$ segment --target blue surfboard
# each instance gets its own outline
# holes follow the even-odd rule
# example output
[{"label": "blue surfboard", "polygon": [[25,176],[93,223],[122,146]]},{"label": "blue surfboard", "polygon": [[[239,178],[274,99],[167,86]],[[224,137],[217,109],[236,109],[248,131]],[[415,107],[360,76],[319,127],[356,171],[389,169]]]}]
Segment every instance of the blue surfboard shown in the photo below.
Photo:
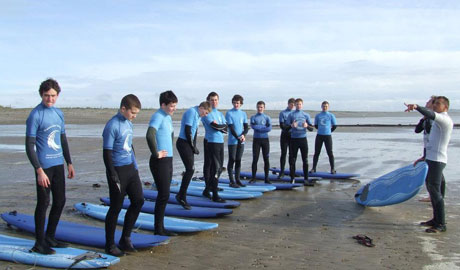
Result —
[{"label": "blue surfboard", "polygon": [[[193,207],[189,210],[184,209],[183,207],[177,204],[167,204],[165,211],[165,215],[168,216],[186,217],[193,218],[213,218],[225,216],[233,213],[232,209],[222,208],[215,208],[197,207]],[[145,213],[149,213],[153,214],[155,207],[155,202],[149,201],[145,201],[141,211]],[[122,206],[125,210],[129,207],[130,203],[129,199],[125,199]],[[110,205],[110,199],[106,197],[99,199],[103,202],[108,205]]]},{"label": "blue surfboard", "polygon": [[[360,176],[359,174],[345,173],[339,173],[332,174],[328,172],[315,172],[313,173],[309,172],[308,176],[311,177],[316,177],[330,179],[347,179]],[[304,176],[303,170],[296,170],[295,173],[298,176]],[[278,168],[270,168],[271,171],[275,173],[279,173],[282,171]],[[289,169],[285,169],[285,175],[289,176],[290,171]]]},{"label": "blue surfboard", "polygon": [[[55,236],[57,240],[93,247],[104,248],[106,243],[105,236],[105,229],[101,227],[95,227],[61,220],[58,225]],[[33,216],[14,212],[5,213],[1,214],[2,219],[6,221],[10,225],[31,233],[35,233],[35,225]],[[146,248],[168,243],[169,237],[147,234],[135,233],[134,231],[131,235],[131,239],[132,243],[135,248]],[[122,231],[116,230],[115,235],[115,240],[117,245],[121,235]]]},{"label": "blue surfboard", "polygon": [[[295,188],[303,186],[304,185],[298,184],[283,183],[275,182],[270,183],[272,184],[267,184],[262,181],[261,181],[254,183],[249,183],[249,181],[243,180],[241,180],[242,183],[248,186],[259,186],[270,185],[275,187],[277,191],[278,190],[291,190]],[[229,179],[225,179],[221,178],[220,177],[219,182],[224,184],[228,184],[230,183]]]},{"label": "blue surfboard", "polygon": [[[231,187],[227,184],[226,186],[220,179],[229,181],[230,180],[226,179],[219,178],[219,183],[218,187],[223,189],[224,191],[255,192],[262,192],[262,193],[276,190],[276,186],[268,184],[259,186],[251,185],[246,186],[237,188]],[[191,181],[189,186],[194,186],[203,187],[205,186],[205,182],[203,181]]]},{"label": "blue surfboard", "polygon": [[[288,174],[279,179],[278,176],[278,175],[273,174],[269,174],[268,177],[270,181],[275,182],[286,182],[290,183],[292,181],[291,180]],[[241,179],[242,178],[251,179],[252,177],[252,173],[250,172],[240,172]],[[263,173],[256,173],[255,178],[258,180],[264,180],[265,178],[265,174]],[[299,177],[295,178],[295,183],[299,183],[303,184],[305,182],[303,178],[304,177],[298,178]]]},{"label": "blue surfboard", "polygon": [[401,203],[411,198],[416,195],[424,184],[428,170],[428,165],[424,162],[420,162],[414,167],[413,165],[409,165],[386,174],[377,178],[359,189],[355,195],[355,199],[357,203],[366,206],[383,206]]},{"label": "blue surfboard", "polygon": [[[204,222],[188,220],[176,218],[168,217],[164,217],[164,225],[165,229],[170,231],[183,233],[186,232],[196,232],[214,229],[218,227],[217,223]],[[109,207],[107,206],[88,203],[78,203],[74,205],[77,210],[87,215],[100,220],[104,221]],[[135,223],[134,227],[146,230],[154,230],[154,214],[140,213]],[[123,225],[126,212],[126,210],[122,209],[119,215],[118,220],[118,225]]]},{"label": "blue surfboard", "polygon": [[[221,203],[215,202],[204,197],[200,195],[202,197],[194,196],[187,196],[187,202],[192,206],[206,207],[215,208],[234,208],[239,207],[241,203],[237,201],[231,200],[226,200],[226,202],[225,203]],[[143,189],[144,198],[146,199],[155,201],[157,197],[158,193],[156,190]],[[172,193],[171,193],[169,198],[168,200],[168,204],[179,204],[175,198],[176,194]]]},{"label": "blue surfboard", "polygon": [[[218,193],[220,197],[226,200],[228,199],[231,200],[241,200],[252,199],[260,197],[264,194],[260,192],[249,192],[227,191],[219,191]],[[189,186],[187,190],[187,195],[198,196],[202,196],[202,193],[204,189],[204,187],[200,188],[200,187]],[[181,187],[177,186],[171,186],[169,190],[173,193],[178,193]]]},{"label": "blue surfboard", "polygon": [[34,241],[0,234],[0,260],[12,261],[30,265],[34,265],[51,268],[80,269],[105,268],[118,263],[121,259],[107,254],[69,247],[67,248],[53,248],[57,253],[50,255],[45,255],[33,252],[29,252],[36,242]]}]

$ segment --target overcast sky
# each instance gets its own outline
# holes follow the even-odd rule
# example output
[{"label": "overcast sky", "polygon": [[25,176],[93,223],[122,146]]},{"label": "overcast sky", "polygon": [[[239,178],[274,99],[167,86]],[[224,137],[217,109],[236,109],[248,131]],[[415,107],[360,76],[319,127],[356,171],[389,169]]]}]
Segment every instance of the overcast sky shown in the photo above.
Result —
[{"label": "overcast sky", "polygon": [[0,0],[0,105],[16,107],[32,107],[39,103],[38,86],[47,76],[59,80],[62,90],[57,107],[117,107],[122,96],[132,93],[139,97],[144,107],[158,108],[158,94],[171,88],[179,98],[178,108],[185,108],[195,105],[204,100],[208,92],[215,91],[220,94],[221,108],[230,108],[233,94],[240,94],[246,99],[243,108],[254,109],[257,100],[265,100],[267,109],[283,109],[289,97],[299,97],[304,100],[306,109],[320,109],[320,103],[324,100],[331,102],[331,110],[363,110],[394,111],[403,110],[403,102],[416,102],[423,105],[431,94],[448,96],[451,100],[451,108],[460,109],[460,1],[434,1],[413,0],[409,1],[323,0],[294,0],[272,1],[268,0],[162,1],[145,0],[123,1],[100,1],[88,0],[70,1]]}]

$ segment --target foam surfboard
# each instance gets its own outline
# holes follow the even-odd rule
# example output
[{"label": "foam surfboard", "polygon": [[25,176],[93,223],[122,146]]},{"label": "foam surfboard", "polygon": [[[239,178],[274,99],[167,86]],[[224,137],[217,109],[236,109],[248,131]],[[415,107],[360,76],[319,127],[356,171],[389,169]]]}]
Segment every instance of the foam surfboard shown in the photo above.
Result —
[{"label": "foam surfboard", "polygon": [[[220,197],[226,200],[228,199],[231,200],[243,200],[256,198],[260,197],[264,194],[260,192],[248,192],[228,191],[219,191],[218,193]],[[190,186],[187,190],[187,195],[198,196],[202,196],[202,193],[204,189],[204,187],[198,187]],[[173,193],[178,193],[181,187],[177,186],[171,186],[169,190]]]},{"label": "foam surfboard", "polygon": [[[231,200],[226,200],[226,202],[225,203],[221,203],[215,202],[204,197],[200,195],[202,197],[194,196],[187,196],[187,201],[192,207],[195,206],[203,207],[218,208],[234,208],[239,207],[241,203],[237,201]],[[146,199],[155,201],[157,197],[158,193],[156,190],[145,189],[143,190],[144,198]],[[169,198],[168,200],[168,204],[179,204],[175,198],[176,194],[172,193],[171,193]]]},{"label": "foam surfboard", "polygon": [[[254,183],[249,183],[249,181],[243,180],[241,182],[246,185],[249,186],[259,186],[270,185],[275,187],[277,191],[278,190],[291,190],[295,188],[303,186],[300,184],[294,184],[286,183],[272,182],[271,184],[267,184],[262,181],[261,181]],[[225,179],[221,178],[220,177],[219,182],[224,184],[228,184],[230,183],[229,179]]]},{"label": "foam surfboard", "polygon": [[[204,222],[181,219],[169,217],[164,217],[164,225],[165,229],[170,231],[183,233],[186,232],[196,232],[214,229],[218,227],[217,223]],[[87,215],[100,220],[104,221],[109,208],[108,206],[99,205],[88,203],[78,203],[74,205],[77,210]],[[135,223],[134,227],[146,230],[154,230],[154,214],[140,213]],[[126,210],[122,209],[119,215],[118,220],[118,224],[123,226]]]},{"label": "foam surfboard", "polygon": [[[57,240],[88,246],[101,248],[105,248],[105,229],[102,227],[95,227],[77,223],[69,222],[61,220],[58,225],[55,236]],[[35,225],[33,216],[14,212],[8,212],[1,214],[2,219],[6,221],[10,225],[31,233],[35,233]],[[146,248],[168,243],[170,237],[147,234],[135,233],[134,231],[131,235],[131,239],[132,243],[135,248]],[[122,232],[116,229],[115,236],[115,241],[117,245]]]},{"label": "foam surfboard", "polygon": [[[316,177],[330,179],[346,179],[354,177],[357,177],[361,176],[359,174],[345,173],[337,173],[333,174],[326,172],[315,172],[313,173],[309,172],[308,176],[311,177]],[[303,170],[297,170],[296,169],[295,174],[299,176],[303,176],[304,175]],[[275,173],[279,173],[282,171],[278,168],[270,168],[271,171]],[[285,175],[289,176],[290,170],[286,169],[285,171]]]},{"label": "foam surfboard", "polygon": [[[273,174],[269,174],[268,177],[270,181],[275,182],[275,181],[282,182],[286,182],[290,183],[292,181],[291,180],[288,174],[279,179],[278,176],[278,175]],[[240,177],[242,178],[251,179],[252,177],[252,173],[243,171],[244,172],[240,172]],[[258,180],[264,180],[265,178],[265,174],[263,173],[256,173],[255,178]],[[295,178],[295,183],[298,183],[303,184],[304,182],[303,176],[302,178]]]},{"label": "foam surfboard", "polygon": [[[221,178],[219,178],[219,183],[218,187],[223,189],[225,191],[232,191],[253,192],[262,192],[262,193],[276,190],[276,186],[268,184],[259,186],[249,185],[245,187],[234,188],[229,186],[230,185],[224,185],[222,181],[221,183]],[[205,186],[205,182],[203,181],[191,181],[190,186],[194,186],[203,187]],[[229,179],[224,179],[227,180],[229,183]]]},{"label": "foam surfboard", "polygon": [[[165,211],[165,215],[168,216],[186,217],[193,218],[213,218],[225,216],[233,213],[232,209],[222,208],[193,207],[189,210],[184,209],[183,207],[177,204],[167,204]],[[141,211],[145,213],[149,213],[153,214],[155,207],[155,202],[149,201],[145,201]],[[122,206],[125,210],[129,207],[130,203],[129,199],[125,199]],[[103,202],[108,205],[110,205],[110,199],[106,197],[99,199]]]},{"label": "foam surfboard", "polygon": [[419,162],[416,166],[410,165],[404,167],[393,171],[377,178],[359,189],[355,195],[355,199],[357,203],[366,206],[383,206],[401,203],[411,198],[416,195],[424,184],[428,170],[428,165],[424,162]]},{"label": "foam surfboard", "polygon": [[30,252],[30,250],[34,245],[36,241],[25,239],[0,234],[0,260],[3,260],[31,265],[35,265],[49,268],[82,269],[101,268],[105,268],[118,263],[121,259],[107,254],[69,247],[67,248],[53,248],[57,253],[50,255],[45,255],[34,252]]}]

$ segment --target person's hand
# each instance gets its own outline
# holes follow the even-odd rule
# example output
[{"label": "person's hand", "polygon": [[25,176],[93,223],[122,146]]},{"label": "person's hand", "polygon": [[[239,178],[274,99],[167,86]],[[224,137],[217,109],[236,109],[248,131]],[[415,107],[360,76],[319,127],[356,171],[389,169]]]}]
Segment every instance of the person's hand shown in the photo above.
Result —
[{"label": "person's hand", "polygon": [[113,174],[115,175],[111,175],[111,178],[117,188],[120,193],[121,193],[121,186],[119,178],[117,174]]},{"label": "person's hand", "polygon": [[158,159],[160,159],[166,157],[167,157],[168,153],[166,150],[162,150],[158,152]]},{"label": "person's hand", "polygon": [[245,142],[245,136],[244,135],[240,135],[242,136],[238,137],[238,139],[240,142],[241,143]]},{"label": "person's hand", "polygon": [[426,158],[422,157],[418,159],[413,163],[414,168],[415,167],[417,163],[424,161],[426,160],[424,159]]},{"label": "person's hand", "polygon": [[198,148],[195,146],[194,147],[193,145],[192,150],[195,155],[199,155],[199,153],[200,153]]},{"label": "person's hand", "polygon": [[75,174],[75,171],[72,164],[68,164],[68,178],[70,179],[74,178]]},{"label": "person's hand", "polygon": [[406,108],[405,112],[409,112],[417,109],[417,104],[408,104],[404,103],[404,105],[408,108]]},{"label": "person's hand", "polygon": [[48,188],[50,185],[50,181],[48,177],[45,172],[44,172],[42,168],[38,168],[40,169],[37,169],[37,179],[38,185],[44,187],[44,188]]},{"label": "person's hand", "polygon": [[290,125],[294,128],[297,128],[298,124],[297,125],[297,121],[295,121]]},{"label": "person's hand", "polygon": [[307,122],[304,122],[303,125],[304,128],[308,128],[308,126],[309,126]]}]

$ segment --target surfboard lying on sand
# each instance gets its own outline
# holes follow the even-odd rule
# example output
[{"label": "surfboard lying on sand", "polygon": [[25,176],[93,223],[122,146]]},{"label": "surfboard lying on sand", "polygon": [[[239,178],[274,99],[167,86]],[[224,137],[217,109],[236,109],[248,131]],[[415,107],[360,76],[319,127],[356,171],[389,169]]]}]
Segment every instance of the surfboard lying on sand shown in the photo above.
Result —
[{"label": "surfboard lying on sand", "polygon": [[9,236],[0,234],[0,260],[12,261],[13,262],[52,268],[79,269],[105,268],[118,263],[121,259],[107,254],[69,247],[67,248],[53,248],[57,253],[50,255],[45,255],[34,252],[30,252],[30,250],[34,245],[35,241],[26,239]]},{"label": "surfboard lying on sand", "polygon": [[[204,222],[181,219],[169,217],[164,217],[164,225],[165,229],[170,231],[177,232],[196,232],[214,229],[218,227],[217,223]],[[100,220],[104,221],[109,208],[108,206],[99,205],[88,203],[78,203],[74,205],[77,210],[87,215]],[[154,214],[140,213],[135,223],[134,227],[146,230],[154,230]],[[119,215],[118,220],[118,225],[123,225],[126,212],[126,210],[122,209]]]},{"label": "surfboard lying on sand", "polygon": [[[241,200],[252,199],[257,198],[262,196],[264,194],[261,192],[245,192],[231,191],[227,191],[223,190],[225,191],[219,191],[218,193],[220,197],[226,200],[228,199],[231,200]],[[187,195],[198,196],[202,196],[202,193],[204,189],[204,185],[203,187],[190,186],[187,190]],[[169,190],[173,193],[178,193],[181,187],[177,186],[171,186]]]},{"label": "surfboard lying on sand", "polygon": [[[288,183],[272,182],[271,184],[267,184],[262,181],[259,181],[255,183],[249,183],[249,181],[243,180],[241,180],[242,183],[248,186],[259,186],[270,185],[275,187],[277,191],[278,190],[291,190],[294,188],[303,186],[300,184],[292,184]],[[225,179],[221,178],[220,177],[219,182],[224,184],[228,184],[230,183],[229,179]]]},{"label": "surfboard lying on sand", "polygon": [[[165,211],[165,215],[168,216],[186,217],[193,218],[210,218],[221,217],[233,213],[232,209],[222,208],[215,208],[197,207],[193,207],[189,210],[184,209],[183,207],[177,204],[167,204]],[[141,211],[145,213],[149,213],[153,214],[155,207],[155,202],[149,201],[145,201]],[[130,203],[129,199],[125,199],[122,206],[125,210],[129,207]],[[110,205],[110,199],[107,197],[99,199],[103,202],[108,205]]]},{"label": "surfboard lying on sand", "polygon": [[[257,186],[249,185],[245,187],[234,188],[229,186],[230,185],[219,184],[218,187],[223,189],[224,191],[228,191],[249,192],[262,192],[262,193],[276,190],[276,186],[269,184]],[[203,187],[205,186],[205,182],[203,181],[191,181],[189,186],[194,186]],[[219,183],[222,183],[220,178],[219,179]],[[225,180],[229,181],[228,179],[221,179]]]},{"label": "surfboard lying on sand", "polygon": [[[105,229],[102,227],[95,227],[61,220],[58,225],[55,236],[57,240],[93,247],[104,248],[106,243],[105,236]],[[33,216],[14,212],[8,212],[1,214],[2,219],[6,221],[10,225],[31,233],[35,233],[35,225]],[[135,248],[146,248],[168,243],[169,239],[168,237],[164,236],[137,233],[133,232],[131,235],[131,239],[132,243]],[[116,229],[115,236],[115,241],[117,245],[122,232]]]},{"label": "surfboard lying on sand", "polygon": [[[282,177],[279,180],[278,175],[273,174],[269,174],[268,177],[270,181],[275,182],[286,182],[290,183],[291,181],[289,174]],[[245,171],[240,173],[240,177],[242,178],[251,179],[252,177],[252,173],[250,172],[245,172]],[[256,173],[255,178],[258,180],[264,180],[265,178],[265,174],[263,173]],[[304,181],[303,177],[300,178],[298,177],[295,178],[295,183],[299,183],[303,184],[305,182]],[[273,185],[273,184],[274,183],[270,184]]]},{"label": "surfboard lying on sand", "polygon": [[[357,174],[347,173],[342,173],[338,172],[334,174],[332,174],[328,172],[318,172],[310,173],[309,171],[309,177],[316,177],[330,179],[346,179],[354,177],[358,177],[361,175]],[[304,176],[303,170],[297,170],[296,169],[295,174],[299,176]],[[279,173],[282,171],[278,168],[270,168],[271,171],[275,173]],[[285,170],[285,175],[289,176],[290,171],[288,169]]]},{"label": "surfboard lying on sand", "polygon": [[416,195],[424,184],[428,170],[428,165],[424,162],[420,162],[414,167],[413,165],[409,165],[386,174],[377,178],[359,189],[355,195],[355,199],[357,203],[366,206],[383,206],[401,203],[411,198]]},{"label": "surfboard lying on sand", "polygon": [[[195,206],[203,207],[218,208],[234,208],[239,207],[241,203],[237,201],[231,200],[226,200],[226,202],[225,203],[221,203],[215,202],[209,199],[204,197],[200,195],[200,197],[196,196],[187,196],[187,201],[192,207]],[[155,201],[157,197],[158,193],[156,190],[145,189],[143,190],[144,198],[146,199]],[[179,204],[175,198],[176,194],[172,193],[171,192],[168,202],[168,204]]]}]

